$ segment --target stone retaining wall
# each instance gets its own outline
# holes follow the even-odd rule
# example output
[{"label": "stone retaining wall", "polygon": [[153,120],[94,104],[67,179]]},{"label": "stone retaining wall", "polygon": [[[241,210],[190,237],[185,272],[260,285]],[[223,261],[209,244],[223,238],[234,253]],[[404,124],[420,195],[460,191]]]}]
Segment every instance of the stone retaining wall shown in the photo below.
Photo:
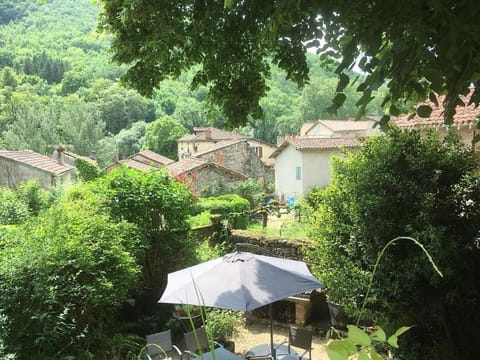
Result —
[{"label": "stone retaining wall", "polygon": [[265,250],[263,254],[266,255],[304,261],[305,253],[305,249],[312,246],[309,241],[305,240],[269,236],[245,230],[232,230],[227,242],[233,245],[240,243],[253,245],[238,246],[240,248],[238,249],[262,254],[262,253],[261,249],[255,249],[255,247],[260,247]]}]

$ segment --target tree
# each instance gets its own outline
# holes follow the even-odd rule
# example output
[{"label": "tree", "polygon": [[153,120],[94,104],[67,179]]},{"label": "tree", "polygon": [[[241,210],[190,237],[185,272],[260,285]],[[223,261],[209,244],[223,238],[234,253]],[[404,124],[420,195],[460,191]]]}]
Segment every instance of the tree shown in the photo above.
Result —
[{"label": "tree", "polygon": [[480,199],[480,177],[471,175],[476,166],[475,155],[468,149],[461,146],[459,139],[452,135],[441,141],[433,131],[423,138],[418,131],[402,132],[396,130],[385,136],[368,139],[359,152],[349,153],[346,159],[335,159],[331,184],[317,196],[308,198],[316,204],[315,221],[311,236],[315,242],[315,250],[312,255],[315,274],[325,283],[330,300],[344,305],[349,313],[355,317],[363,303],[369,278],[379,251],[391,240],[399,236],[410,236],[424,245],[446,277],[438,277],[420,250],[409,243],[398,243],[387,250],[379,267],[372,286],[372,295],[367,303],[368,314],[367,319],[378,323],[390,333],[405,325],[416,325],[405,336],[406,346],[401,346],[402,353],[397,354],[399,359],[458,359],[477,358],[479,354],[475,341],[480,335],[477,325],[480,320],[478,310],[480,295],[480,284],[474,275],[480,271],[478,240],[480,232],[480,208],[476,205]]},{"label": "tree", "polygon": [[7,126],[7,130],[3,134],[4,141],[7,148],[16,150],[19,149],[27,149],[44,154],[50,154],[52,150],[52,145],[58,144],[60,139],[57,129],[58,121],[57,106],[51,103],[46,105],[36,101],[24,101],[22,102],[15,102],[14,120]]},{"label": "tree", "polygon": [[142,148],[144,142],[144,138],[147,125],[144,121],[140,121],[135,123],[128,129],[124,129],[119,132],[115,137],[115,141],[118,152],[119,158],[124,159],[140,151]]},{"label": "tree", "polygon": [[17,359],[31,359],[33,353],[38,358],[93,358],[92,353],[104,354],[104,350],[112,335],[119,332],[115,315],[121,305],[129,299],[130,292],[138,282],[139,267],[135,256],[143,247],[134,225],[115,221],[98,207],[98,199],[91,196],[60,202],[27,224],[18,226],[2,233],[2,247],[0,251],[0,335],[9,351],[15,353]]},{"label": "tree", "polygon": [[96,106],[91,103],[87,103],[74,94],[65,99],[64,106],[60,115],[58,127],[61,131],[63,139],[62,143],[73,146],[73,151],[80,155],[89,155],[91,151],[95,149],[99,141],[104,137],[105,125]]},{"label": "tree", "polygon": [[[332,65],[339,79],[332,110],[338,109],[345,100],[344,89],[352,82],[350,70],[357,66],[365,75],[356,88],[362,95],[359,101],[360,113],[365,110],[374,92],[386,82],[389,92],[382,103],[391,115],[399,115],[398,104],[407,99],[424,99],[437,93],[445,93],[445,122],[450,123],[457,105],[463,105],[458,95],[468,93],[470,83],[477,84],[479,80],[480,54],[476,51],[480,46],[479,27],[476,14],[480,13],[480,3],[463,0],[429,1],[385,1],[366,4],[362,1],[330,0],[302,2],[290,0],[261,1],[215,0],[206,4],[193,1],[176,2],[166,1],[153,3],[146,0],[136,1],[134,5],[111,0],[103,0],[99,27],[113,36],[112,47],[114,60],[131,65],[123,79],[144,94],[151,94],[153,89],[168,76],[178,76],[184,70],[196,64],[202,64],[192,82],[192,86],[209,85],[209,97],[222,108],[232,124],[245,124],[248,114],[258,119],[262,112],[258,104],[267,91],[265,79],[270,70],[269,59],[286,71],[288,78],[302,85],[308,80],[308,69],[305,52],[308,47],[316,47],[326,65]],[[480,91],[475,89],[470,101],[476,105],[480,102]],[[385,117],[382,124],[389,120]]]},{"label": "tree", "polygon": [[177,144],[176,140],[186,134],[187,132],[184,127],[169,116],[164,116],[161,118],[156,120],[147,126],[145,137],[144,148],[148,149],[173,159],[177,158]]}]

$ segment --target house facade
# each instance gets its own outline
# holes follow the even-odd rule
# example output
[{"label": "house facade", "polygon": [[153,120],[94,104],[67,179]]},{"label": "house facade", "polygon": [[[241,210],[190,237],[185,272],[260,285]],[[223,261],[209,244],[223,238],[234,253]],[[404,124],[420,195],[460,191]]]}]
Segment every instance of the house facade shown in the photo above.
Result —
[{"label": "house facade", "polygon": [[214,163],[195,158],[185,158],[173,163],[169,164],[167,168],[171,176],[175,178],[176,180],[185,184],[191,189],[192,193],[198,196],[201,196],[203,191],[214,184],[221,184],[227,187],[248,179],[245,175],[236,172]]},{"label": "house facade", "polygon": [[288,138],[272,155],[275,159],[275,192],[279,199],[284,201],[290,198],[297,199],[305,194],[315,186],[324,187],[330,183],[331,173],[331,160],[333,156],[343,156],[343,149],[353,150],[359,147],[360,141],[354,138],[321,138],[297,137],[295,138]]},{"label": "house facade", "polygon": [[301,128],[299,136],[321,138],[353,138],[370,136],[379,132],[379,130],[373,127],[375,121],[367,120],[357,120],[352,119],[348,120],[319,120],[312,122],[304,123]]},{"label": "house facade", "polygon": [[63,151],[61,147],[57,153],[57,159],[52,158],[41,154],[36,153],[30,150],[20,150],[16,151],[0,150],[0,185],[14,189],[18,186],[19,183],[34,179],[38,180],[41,187],[46,190],[59,184],[67,182],[75,181],[75,170],[74,166],[65,163]]},{"label": "house facade", "polygon": [[228,140],[219,142],[203,151],[197,152],[194,156],[195,158],[219,165],[235,172],[245,175],[249,178],[253,178],[262,183],[274,182],[274,167],[265,165],[257,154],[257,153],[249,144],[248,139],[240,139],[238,140]]},{"label": "house facade", "polygon": [[241,135],[237,132],[231,132],[211,127],[195,127],[192,134],[187,135],[177,140],[177,151],[179,159],[185,158],[194,157],[199,153],[203,153],[213,146],[220,142],[228,141],[245,140],[261,160],[268,166],[273,166],[273,159],[269,156],[276,150],[277,146],[257,139]]}]

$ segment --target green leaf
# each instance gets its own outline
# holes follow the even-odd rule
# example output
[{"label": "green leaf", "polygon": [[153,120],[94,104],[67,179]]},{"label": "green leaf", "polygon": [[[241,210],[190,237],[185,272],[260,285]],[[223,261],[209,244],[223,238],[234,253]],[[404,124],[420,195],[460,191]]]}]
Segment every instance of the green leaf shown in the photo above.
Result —
[{"label": "green leaf", "polygon": [[381,130],[385,132],[389,130],[390,128],[389,122],[390,120],[390,116],[386,115],[384,115],[380,120],[378,124],[379,124]]},{"label": "green leaf", "polygon": [[431,116],[432,110],[431,106],[427,105],[421,105],[417,107],[416,111],[419,116],[423,118],[427,118]]},{"label": "green leaf", "polygon": [[396,331],[394,335],[399,336],[401,335],[413,327],[414,326],[403,326],[396,330]]},{"label": "green leaf", "polygon": [[342,93],[337,93],[334,98],[333,101],[333,102],[337,108],[343,105],[343,104],[346,99],[346,95]]},{"label": "green leaf", "polygon": [[378,354],[374,348],[372,348],[370,352],[370,356],[371,360],[383,360],[383,358]]},{"label": "green leaf", "polygon": [[353,354],[357,351],[354,345],[352,350],[352,344],[344,339],[342,340],[335,340],[329,343],[325,346],[325,350],[330,360],[344,360],[348,358],[348,356]]},{"label": "green leaf", "polygon": [[386,335],[382,328],[378,326],[377,326],[375,331],[370,334],[370,339],[375,341],[384,342],[386,341]]},{"label": "green leaf", "polygon": [[358,358],[356,359],[361,360],[370,360],[370,359],[366,352],[362,350],[358,354]]},{"label": "green leaf", "polygon": [[233,0],[224,0],[224,8],[229,9],[231,9],[233,6]]},{"label": "green leaf", "polygon": [[398,337],[395,335],[393,335],[389,337],[387,341],[392,347],[397,348],[398,348]]},{"label": "green leaf", "polygon": [[430,92],[429,96],[429,100],[433,103],[438,107],[439,106],[438,99],[435,93],[434,92]]},{"label": "green leaf", "polygon": [[348,348],[343,340],[336,340],[329,343],[325,346],[325,350],[330,360],[344,360],[348,358]]},{"label": "green leaf", "polygon": [[353,342],[353,343],[365,346],[371,345],[371,340],[370,338],[364,331],[357,327],[353,325],[347,325],[348,330],[348,334],[347,339]]},{"label": "green leaf", "polygon": [[336,92],[340,93],[345,89],[348,84],[350,80],[349,76],[344,73],[341,73],[339,76],[339,83],[338,81]]}]

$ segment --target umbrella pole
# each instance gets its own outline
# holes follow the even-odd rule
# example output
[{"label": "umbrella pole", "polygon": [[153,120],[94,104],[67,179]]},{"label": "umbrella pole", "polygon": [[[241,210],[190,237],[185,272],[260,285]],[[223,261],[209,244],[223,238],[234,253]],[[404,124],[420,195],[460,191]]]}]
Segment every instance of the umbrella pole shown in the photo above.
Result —
[{"label": "umbrella pole", "polygon": [[269,304],[269,313],[270,331],[270,337],[271,355],[273,360],[275,360],[276,359],[274,346],[273,337],[273,309],[272,304]]}]

